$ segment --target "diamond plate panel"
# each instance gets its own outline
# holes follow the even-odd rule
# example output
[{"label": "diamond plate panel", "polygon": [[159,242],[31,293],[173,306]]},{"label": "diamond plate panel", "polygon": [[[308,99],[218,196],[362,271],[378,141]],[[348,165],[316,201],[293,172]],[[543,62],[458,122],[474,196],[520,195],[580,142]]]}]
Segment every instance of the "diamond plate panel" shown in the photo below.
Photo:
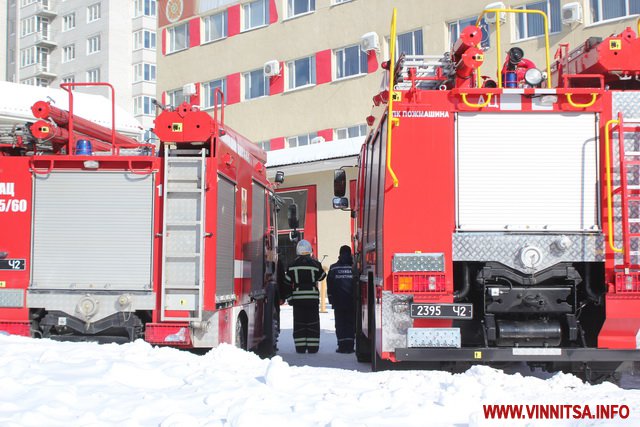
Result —
[{"label": "diamond plate panel", "polygon": [[395,254],[392,261],[393,272],[410,271],[444,271],[444,253],[408,253],[406,254]]},{"label": "diamond plate panel", "polygon": [[380,324],[382,329],[382,351],[389,352],[393,352],[397,348],[404,348],[407,343],[407,330],[413,326],[413,321],[410,316],[410,304],[413,300],[413,295],[408,295],[394,294],[389,291],[382,291],[382,315],[380,320]]},{"label": "diamond plate panel", "polygon": [[624,117],[631,119],[640,119],[640,91],[627,91],[623,92],[615,91],[612,94],[613,99],[612,106],[612,110],[614,118],[619,112],[622,112]]},{"label": "diamond plate panel", "polygon": [[459,328],[409,328],[407,332],[407,348],[461,348],[461,334]]},{"label": "diamond plate panel", "polygon": [[[592,234],[547,234],[543,235],[535,234],[478,233],[477,233],[453,233],[453,261],[490,261],[499,262],[507,266],[529,274],[552,266],[560,262],[599,262],[604,261],[604,239],[602,233]],[[523,249],[533,247],[539,251],[540,258],[534,267],[525,265],[521,259]]]},{"label": "diamond plate panel", "polygon": [[20,289],[2,289],[0,292],[0,307],[19,308],[24,307],[24,291]]}]

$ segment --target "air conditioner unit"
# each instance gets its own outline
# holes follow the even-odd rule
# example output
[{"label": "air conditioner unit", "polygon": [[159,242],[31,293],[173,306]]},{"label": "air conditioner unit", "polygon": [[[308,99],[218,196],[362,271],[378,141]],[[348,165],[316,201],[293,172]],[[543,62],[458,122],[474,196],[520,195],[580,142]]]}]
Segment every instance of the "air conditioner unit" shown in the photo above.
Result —
[{"label": "air conditioner unit", "polygon": [[368,32],[361,37],[361,49],[366,52],[379,49],[379,39],[377,33],[373,32]]},{"label": "air conditioner unit", "polygon": [[268,61],[264,64],[263,69],[265,75],[270,77],[279,75],[280,71],[280,64],[278,60],[272,60]]},{"label": "air conditioner unit", "polygon": [[[484,7],[484,10],[493,9],[506,9],[505,3],[501,2],[496,2],[488,4]],[[488,23],[492,24],[496,23],[496,18],[495,13],[491,12],[484,15],[484,20]],[[499,15],[500,23],[502,24],[506,22],[506,13],[501,11]]]},{"label": "air conditioner unit", "polygon": [[310,142],[312,144],[316,144],[325,142],[325,138],[321,136],[317,136],[313,138],[312,138]]},{"label": "air conditioner unit", "polygon": [[561,10],[562,12],[562,23],[566,25],[570,25],[576,23],[581,23],[583,18],[582,15],[582,5],[578,2],[572,2],[564,5]]},{"label": "air conditioner unit", "polygon": [[183,86],[183,96],[192,96],[196,94],[197,92],[196,88],[195,83],[188,83]]}]

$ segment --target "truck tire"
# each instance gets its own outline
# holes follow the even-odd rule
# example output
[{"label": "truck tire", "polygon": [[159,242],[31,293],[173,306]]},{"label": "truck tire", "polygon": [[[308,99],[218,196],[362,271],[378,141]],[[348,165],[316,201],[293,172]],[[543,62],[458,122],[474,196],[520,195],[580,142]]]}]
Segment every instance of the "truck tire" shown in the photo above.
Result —
[{"label": "truck tire", "polygon": [[242,314],[237,318],[235,330],[235,346],[243,350],[247,350],[247,330],[246,323]]},{"label": "truck tire", "polygon": [[276,354],[279,331],[279,314],[276,305],[274,288],[272,286],[268,292],[265,302],[264,313],[264,338],[258,346],[256,353],[262,358],[268,358],[273,356]]},{"label": "truck tire", "polygon": [[364,334],[362,327],[362,303],[360,286],[359,282],[355,285],[356,311],[356,323],[355,346],[355,350],[357,361],[361,363],[371,363],[371,344],[369,339]]}]

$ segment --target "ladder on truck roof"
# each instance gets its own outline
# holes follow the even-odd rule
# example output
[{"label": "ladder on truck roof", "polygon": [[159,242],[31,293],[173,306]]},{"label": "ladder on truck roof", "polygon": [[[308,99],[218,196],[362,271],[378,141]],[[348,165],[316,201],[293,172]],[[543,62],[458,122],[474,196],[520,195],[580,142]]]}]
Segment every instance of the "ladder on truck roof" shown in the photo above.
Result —
[{"label": "ladder on truck roof", "polygon": [[[183,150],[166,148],[165,155],[165,171],[163,191],[164,201],[163,224],[161,307],[161,321],[201,321],[203,316],[204,287],[203,282],[206,172],[206,149],[198,150]],[[195,156],[189,154],[200,154]],[[188,315],[184,316],[185,311]]]},{"label": "ladder on truck roof", "polygon": [[[394,90],[410,90],[414,83],[416,88],[426,90],[436,90],[449,79],[453,66],[447,54],[438,56],[430,55],[402,55],[399,59],[395,74],[395,82]],[[411,69],[415,70],[413,77],[410,73]]]},{"label": "ladder on truck roof", "polygon": [[[606,141],[608,193],[609,243],[611,249],[615,252],[616,288],[617,292],[640,292],[640,119],[623,120],[623,114],[619,113],[618,118],[608,122],[605,130],[606,134]],[[614,133],[618,134],[616,151],[611,145],[611,137]],[[616,246],[614,235],[620,236],[621,247]],[[618,165],[610,165],[618,156]],[[626,147],[630,144],[637,146],[630,150]],[[619,197],[619,202],[614,205],[615,196]],[[616,187],[612,188],[614,184],[614,178],[617,183]]]}]

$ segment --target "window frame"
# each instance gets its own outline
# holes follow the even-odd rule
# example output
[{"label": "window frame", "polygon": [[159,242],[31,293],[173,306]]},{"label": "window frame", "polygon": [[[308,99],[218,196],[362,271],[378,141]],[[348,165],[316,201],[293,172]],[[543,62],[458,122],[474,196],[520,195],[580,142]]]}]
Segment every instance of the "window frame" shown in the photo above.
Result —
[{"label": "window frame", "polygon": [[[286,72],[286,91],[291,91],[305,88],[315,86],[317,81],[316,72],[316,59],[315,55],[311,55],[311,56],[300,58],[286,62],[285,66]],[[295,81],[297,76],[296,72],[297,62],[303,61],[308,60],[308,83],[298,85]],[[292,83],[292,78],[294,79],[293,86]]]},{"label": "window frame", "polygon": [[[224,11],[208,15],[202,17],[201,21],[202,27],[202,42],[203,44],[215,42],[224,39],[228,37],[228,14],[226,9]],[[221,36],[214,38],[207,37],[211,27],[207,25],[211,22],[210,21],[217,17],[221,17],[221,25],[222,27]]]},{"label": "window frame", "polygon": [[316,10],[316,0],[300,0],[307,3],[306,4],[307,9],[303,12],[295,13],[296,0],[286,0],[286,2],[284,5],[284,9],[285,15],[284,20],[288,20],[307,15],[314,13]]},{"label": "window frame", "polygon": [[[213,109],[215,100],[214,99],[214,91],[210,89],[213,83],[220,82],[220,85],[213,85],[214,89],[220,87],[224,96],[226,96],[227,90],[227,81],[226,77],[221,77],[223,78],[213,79],[202,83],[201,88],[201,109]],[[218,104],[219,107],[223,104]]]},{"label": "window frame", "polygon": [[[620,20],[626,19],[640,15],[640,11],[633,13],[631,11],[631,5],[630,0],[624,0],[625,13],[621,16],[610,18],[604,18],[604,2],[601,0],[589,0],[587,4],[587,8],[589,9],[590,18],[590,22],[587,27],[596,25],[605,24],[609,22],[614,22]],[[597,14],[594,14],[592,5],[593,6],[593,1],[597,2]],[[596,15],[600,16],[602,18],[596,19]]]},{"label": "window frame", "polygon": [[[354,44],[333,50],[334,68],[334,81],[338,81],[365,75],[368,73],[368,58],[366,53],[362,51],[359,44]],[[346,68],[347,61],[346,57],[346,53],[348,49],[353,49],[353,48],[357,49],[358,55],[358,66],[359,72],[354,74],[345,75],[339,76],[339,53],[343,51],[343,56],[342,65],[343,69]],[[364,72],[362,69],[364,66]],[[363,57],[364,59],[364,65],[363,62]]]},{"label": "window frame", "polygon": [[[151,17],[157,17],[157,0],[134,0],[134,18],[146,16]],[[149,13],[147,13],[147,9],[149,9]]]},{"label": "window frame", "polygon": [[[183,51],[189,49],[190,42],[190,38],[189,23],[185,22],[177,25],[167,29],[167,54],[171,54],[177,52]],[[175,47],[176,36],[178,29],[184,29],[184,39],[185,43],[184,47]]]},{"label": "window frame", "polygon": [[74,11],[63,16],[62,31],[63,32],[71,31],[72,30],[76,28],[76,14]]},{"label": "window frame", "polygon": [[[539,0],[534,2],[514,7],[517,10],[541,10],[532,8],[533,5],[537,5],[542,3],[546,3],[546,10],[543,10],[547,16],[548,24],[548,32],[550,35],[562,32],[562,24],[561,19],[562,13],[560,0],[555,0],[557,6],[557,11],[552,14],[552,4],[553,0]],[[528,24],[528,18],[530,14],[516,14],[513,21],[513,42],[519,42],[536,39],[537,38],[544,37],[544,30],[541,34],[533,35],[529,35]],[[555,15],[557,12],[560,19],[558,22],[559,26],[554,30],[553,26]],[[521,31],[525,33],[524,37],[519,35]],[[522,31],[520,27],[521,22],[523,26]]]},{"label": "window frame", "polygon": [[101,19],[101,3],[99,2],[87,6],[87,23],[95,22],[96,21],[100,19]]},{"label": "window frame", "polygon": [[[92,68],[87,70],[86,73],[86,82],[91,83],[95,83],[100,82],[101,78],[101,74],[100,67],[95,67],[97,68]],[[95,73],[95,79],[91,78]]]},{"label": "window frame", "polygon": [[[318,136],[317,132],[311,132],[309,133],[296,135],[294,136],[286,137],[285,140],[287,148],[295,148],[315,144],[311,141]],[[300,144],[300,139],[304,137],[308,141],[303,144]],[[295,141],[295,145],[291,145],[293,141]]]},{"label": "window frame", "polygon": [[[147,49],[155,51],[157,46],[157,33],[153,31],[146,29],[142,29],[134,32],[133,35],[133,50]],[[149,46],[147,46],[147,34],[148,36]]]},{"label": "window frame", "polygon": [[[244,88],[243,99],[245,101],[266,97],[270,95],[270,87],[269,89],[270,78],[264,74],[264,70],[261,68],[241,73],[244,81],[243,90]],[[262,73],[262,77],[264,82],[264,90],[262,94],[257,96],[252,97],[248,97],[248,93],[251,89],[251,82],[252,74],[257,72]]]},{"label": "window frame", "polygon": [[[270,21],[270,4],[269,0],[256,0],[242,4],[241,10],[242,12],[241,27],[241,32],[251,31],[252,30],[265,27],[269,25]],[[254,5],[259,4],[257,3],[262,3],[263,5],[264,22],[253,26],[247,25],[247,13],[251,13],[250,8]]]},{"label": "window frame", "polygon": [[153,102],[154,98],[149,95],[140,95],[134,97],[133,102],[134,100],[134,108],[133,110],[134,116],[153,116],[155,111],[154,112],[154,107]]},{"label": "window frame", "polygon": [[100,52],[101,50],[101,36],[100,34],[96,34],[87,38],[87,56],[95,54]]},{"label": "window frame", "polygon": [[[169,105],[175,108],[177,108],[181,103],[186,101],[186,95],[185,97],[183,88],[178,88],[172,90],[166,91],[166,97],[167,105]],[[181,102],[177,103],[175,102],[178,96],[178,93],[181,98]]]},{"label": "window frame", "polygon": [[[133,83],[148,82],[155,83],[157,76],[157,69],[156,64],[147,62],[138,62],[133,65]],[[148,74],[149,78],[146,78]]]},{"label": "window frame", "polygon": [[62,47],[62,63],[67,63],[72,61],[76,59],[76,54],[75,43],[71,43]]},{"label": "window frame", "polygon": [[[344,140],[352,138],[366,137],[368,129],[367,124],[358,124],[356,125],[334,129],[334,140]],[[359,135],[353,136],[349,136],[349,131],[352,129],[357,129]],[[346,137],[342,138],[339,135],[341,131],[345,132]]]}]

